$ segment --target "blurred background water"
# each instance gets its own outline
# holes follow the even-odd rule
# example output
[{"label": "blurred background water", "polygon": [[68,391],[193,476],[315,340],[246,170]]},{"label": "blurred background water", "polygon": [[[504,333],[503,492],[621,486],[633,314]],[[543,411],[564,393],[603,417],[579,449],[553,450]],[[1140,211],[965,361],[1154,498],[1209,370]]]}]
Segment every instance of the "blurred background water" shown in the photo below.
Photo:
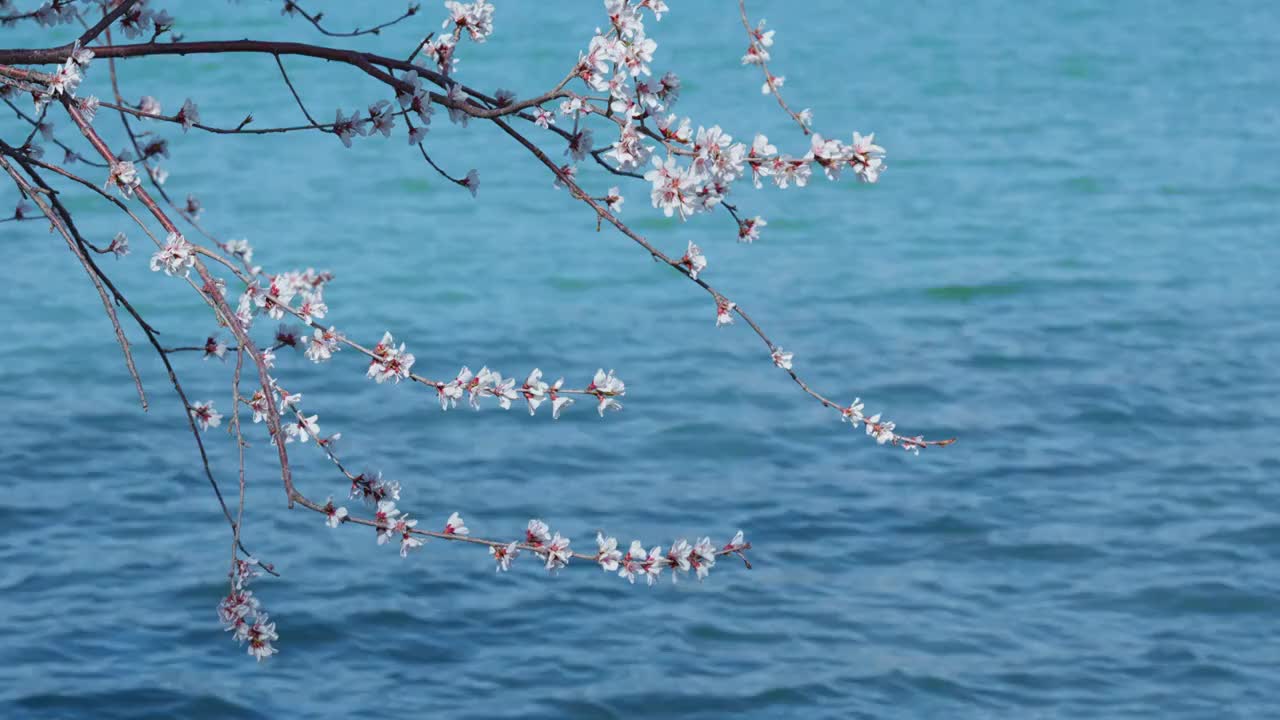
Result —
[{"label": "blurred background water", "polygon": [[[709,532],[720,543],[740,527],[755,544],[753,571],[723,560],[707,582],[636,588],[587,566],[551,578],[527,557],[501,576],[481,550],[433,543],[405,561],[361,529],[328,530],[314,513],[286,511],[265,441],[253,448],[245,542],[284,574],[256,585],[281,634],[281,655],[257,666],[220,631],[213,608],[224,591],[228,533],[200,471],[176,401],[145,344],[136,346],[154,408],[142,414],[106,321],[81,269],[41,223],[3,223],[0,463],[10,479],[0,507],[0,716],[20,718],[257,718],[446,712],[455,717],[1018,717],[1280,717],[1280,493],[1277,488],[1280,141],[1280,6],[1272,4],[824,2],[751,4],[778,32],[773,61],[795,106],[813,108],[820,132],[876,131],[891,169],[876,187],[816,179],[806,191],[739,188],[735,202],[770,221],[760,243],[741,247],[723,214],[679,225],[649,209],[644,183],[624,184],[624,218],[670,254],[697,240],[712,261],[706,276],[755,315],[818,388],[845,402],[859,394],[908,433],[960,437],[956,446],[915,458],[877,447],[795,390],[744,326],[716,330],[711,300],[578,207],[528,155],[484,122],[463,131],[438,115],[427,144],[453,173],[480,170],[479,198],[442,182],[398,136],[342,147],[333,136],[221,137],[150,128],[173,142],[170,189],[203,199],[207,225],[225,238],[248,237],[266,268],[332,268],[331,322],[366,343],[391,328],[433,377],[484,364],[521,377],[534,366],[578,384],[604,366],[628,381],[627,409],[602,421],[582,404],[557,423],[516,410],[440,413],[430,392],[367,382],[360,359],[345,351],[324,367],[282,353],[279,372],[354,463],[402,482],[405,506],[434,526],[459,509],[477,534],[514,536],[536,515],[588,548],[596,528],[653,544]],[[747,46],[732,3],[690,3],[648,27],[660,44],[654,68],[684,77],[680,112],[745,139],[762,130],[785,152],[806,146],[738,59]],[[461,47],[459,77],[478,87],[532,93],[555,84],[604,19],[597,3],[499,3],[492,41]],[[208,122],[230,126],[251,111],[261,126],[301,120],[269,57],[193,57],[123,63],[125,96],[155,95],[171,113],[190,95]],[[189,292],[145,269],[150,250],[135,236],[136,254],[104,265],[171,344],[195,344],[214,328]],[[305,22],[279,17],[279,2],[169,3],[188,39],[271,38],[325,42]],[[355,70],[286,57],[302,96],[322,119],[388,96]],[[414,22],[347,43],[402,57],[444,14],[430,2]],[[231,364],[178,358],[190,394],[227,406]],[[345,483],[321,455],[293,445],[298,483],[310,496],[344,495]],[[91,238],[102,243],[129,224],[104,204],[74,189],[66,200]],[[234,481],[232,445],[217,431],[207,435],[219,479]],[[21,27],[4,31],[7,46],[46,46],[68,40]],[[314,4],[341,30],[374,14]],[[105,63],[95,62],[84,91],[109,96]],[[115,148],[126,144],[118,122],[105,112],[98,124]],[[27,132],[6,110],[1,132],[12,144]],[[587,187],[604,191],[614,180],[584,165]]]}]

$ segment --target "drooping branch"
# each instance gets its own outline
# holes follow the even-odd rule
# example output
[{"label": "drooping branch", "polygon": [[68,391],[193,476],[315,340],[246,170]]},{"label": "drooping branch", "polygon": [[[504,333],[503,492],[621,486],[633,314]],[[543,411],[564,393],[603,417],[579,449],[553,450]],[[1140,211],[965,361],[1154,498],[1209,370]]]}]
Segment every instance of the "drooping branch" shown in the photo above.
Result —
[{"label": "drooping branch", "polygon": [[[239,321],[220,293],[215,291],[205,294],[209,301],[225,320],[230,331],[235,335],[240,346],[249,352],[257,368],[261,385],[267,396],[268,428],[273,436],[279,437],[281,432],[279,415],[271,395],[271,379],[266,365],[249,334]],[[113,164],[113,168],[118,164],[113,154],[89,123],[84,119],[76,105],[64,96],[61,101],[68,115],[103,159]],[[181,238],[180,230],[141,186],[132,187],[132,192],[156,219],[166,231]],[[277,442],[281,476],[289,504],[293,504],[294,493],[289,462],[284,443]],[[216,289],[216,283],[204,263],[195,258],[193,266],[207,288]]]}]

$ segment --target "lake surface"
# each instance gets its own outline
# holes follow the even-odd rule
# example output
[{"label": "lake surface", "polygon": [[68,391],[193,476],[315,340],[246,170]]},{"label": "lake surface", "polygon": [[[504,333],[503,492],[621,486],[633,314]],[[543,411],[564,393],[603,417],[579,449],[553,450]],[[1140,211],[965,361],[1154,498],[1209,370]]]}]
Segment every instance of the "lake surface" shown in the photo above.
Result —
[{"label": "lake surface", "polygon": [[[908,433],[960,437],[956,446],[915,457],[877,447],[793,387],[743,325],[716,329],[711,299],[577,206],[526,153],[484,122],[462,131],[439,113],[427,141],[435,159],[456,174],[479,169],[479,198],[442,182],[398,136],[360,140],[348,151],[332,136],[220,137],[155,128],[173,143],[169,188],[203,199],[206,225],[224,238],[248,237],[267,269],[331,268],[330,321],[368,345],[390,328],[432,377],[486,364],[522,378],[533,366],[578,385],[603,366],[627,381],[626,410],[602,420],[581,402],[558,422],[520,410],[441,413],[429,391],[371,383],[349,351],[323,367],[281,353],[278,372],[341,441],[345,458],[403,483],[403,505],[435,527],[457,509],[476,534],[516,537],[529,517],[542,517],[586,550],[597,529],[655,544],[706,533],[722,543],[739,527],[755,545],[752,571],[724,559],[706,581],[637,588],[588,566],[550,576],[528,557],[497,577],[483,550],[434,541],[405,561],[360,528],[327,529],[317,514],[287,510],[264,438],[252,448],[245,542],[284,574],[255,584],[281,635],[279,656],[257,666],[216,622],[230,542],[170,388],[139,334],[138,358],[154,407],[142,414],[97,298],[63,243],[40,223],[0,223],[6,340],[0,347],[0,462],[10,481],[0,506],[0,715],[13,718],[257,718],[446,713],[459,718],[806,717],[1255,718],[1280,716],[1280,442],[1280,287],[1280,50],[1280,5],[1254,1],[1175,7],[1162,3],[753,3],[778,31],[773,63],[796,107],[812,107],[825,135],[875,131],[891,168],[875,187],[816,179],[806,191],[738,188],[736,203],[770,222],[758,244],[740,246],[722,213],[679,225],[649,208],[645,183],[624,183],[624,219],[670,254],[695,239],[712,261],[705,277],[754,314],[815,386],[843,403],[858,395]],[[747,46],[732,3],[690,3],[648,28],[660,44],[654,67],[685,78],[680,112],[744,138],[762,130],[782,149],[800,153],[806,144],[738,60]],[[537,93],[557,82],[605,16],[596,3],[500,3],[491,42],[461,47],[459,77],[475,87]],[[156,95],[171,112],[191,95],[207,122],[232,126],[250,111],[261,125],[302,120],[268,57],[193,57],[123,63],[125,96]],[[106,264],[129,297],[173,344],[200,343],[213,326],[193,294],[146,269],[149,250],[132,231],[136,254]],[[277,38],[324,42],[304,21],[279,17],[279,3],[169,3],[188,39]],[[357,71],[286,57],[298,89],[321,120],[386,97]],[[192,396],[228,408],[231,365],[187,355],[176,360]],[[433,2],[412,23],[344,43],[402,57],[445,13]],[[292,445],[299,486],[313,498],[344,494],[346,483],[319,453]],[[82,228],[100,243],[128,227],[115,210],[68,187]],[[209,433],[212,462],[224,486],[234,481],[234,449],[223,433]],[[54,45],[32,27],[3,30],[11,46]],[[108,95],[105,63],[94,63],[83,92]],[[118,121],[104,111],[99,123],[114,148],[126,144]],[[27,132],[5,110],[2,134],[12,144]],[[331,2],[330,23],[342,30],[357,20]],[[584,166],[592,191],[618,183]]]}]

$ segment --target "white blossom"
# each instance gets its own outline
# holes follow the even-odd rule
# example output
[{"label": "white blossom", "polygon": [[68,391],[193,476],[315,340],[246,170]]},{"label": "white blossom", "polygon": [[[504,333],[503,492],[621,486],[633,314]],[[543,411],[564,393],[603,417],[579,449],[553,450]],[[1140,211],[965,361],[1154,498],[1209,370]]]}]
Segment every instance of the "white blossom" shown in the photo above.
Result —
[{"label": "white blossom", "polygon": [[119,161],[111,164],[110,172],[107,184],[116,186],[125,197],[132,197],[134,189],[140,184],[134,164],[129,161]]},{"label": "white blossom", "polygon": [[389,379],[393,379],[398,383],[402,379],[407,379],[410,375],[415,359],[413,354],[406,352],[404,342],[397,347],[394,343],[394,339],[390,332],[385,332],[383,338],[372,350],[374,356],[370,363],[366,375],[380,384]]},{"label": "white blossom", "polygon": [[337,528],[348,516],[348,510],[344,507],[335,507],[333,501],[333,497],[329,495],[324,511],[327,517],[326,524],[331,528]]},{"label": "white blossom", "polygon": [[641,566],[648,585],[651,586],[655,584],[665,564],[661,546],[654,546],[650,551],[648,556]]},{"label": "white blossom", "polygon": [[122,232],[117,232],[106,249],[118,258],[129,255],[130,249],[129,242],[127,236]]},{"label": "white blossom", "polygon": [[841,409],[841,418],[842,422],[850,422],[855,429],[864,419],[863,411],[864,407],[864,403],[858,398],[857,398],[847,407]]},{"label": "white blossom", "polygon": [[445,525],[444,533],[454,535],[465,536],[469,535],[469,530],[465,525],[464,521],[457,512],[452,512]]},{"label": "white blossom", "polygon": [[610,187],[604,198],[609,210],[615,214],[620,213],[624,200],[623,196],[621,195],[617,186]]},{"label": "white blossom", "polygon": [[216,336],[209,336],[206,341],[203,351],[203,359],[207,360],[210,357],[216,357],[223,360],[228,349],[226,342]]},{"label": "white blossom", "polygon": [[567,565],[572,554],[570,547],[570,539],[562,537],[558,531],[546,546],[546,562],[545,567],[549,570],[556,570],[564,567]]},{"label": "white blossom", "polygon": [[192,403],[190,407],[191,412],[196,422],[202,430],[207,430],[211,427],[216,427],[220,425],[222,417],[215,409],[212,401],[202,402]]},{"label": "white blossom", "polygon": [[384,99],[368,106],[370,126],[369,133],[371,135],[376,132],[381,132],[385,137],[389,138],[394,127],[395,121],[394,115],[390,110],[390,102]]},{"label": "white blossom", "polygon": [[625,395],[625,383],[615,376],[612,369],[606,374],[602,368],[597,370],[592,382],[586,392],[596,395],[598,402],[597,410],[602,418],[606,410],[620,410],[623,406],[615,399]]},{"label": "white blossom", "polygon": [[196,105],[190,98],[186,99],[177,116],[177,120],[181,123],[184,133],[196,124],[200,123],[200,117],[198,109]]},{"label": "white blossom", "polygon": [[[704,537],[693,546],[692,551],[688,558],[690,566],[694,569],[697,579],[701,580],[707,577],[711,568],[716,564],[716,550],[712,544],[709,537]],[[740,544],[742,540],[742,534],[740,530],[735,540]]]},{"label": "white blossom", "polygon": [[455,379],[447,383],[437,383],[437,389],[442,410],[447,410],[451,407],[456,407],[463,394],[465,389],[469,384],[472,378],[472,373],[465,365],[459,372]]},{"label": "white blossom", "polygon": [[529,410],[531,416],[534,415],[537,409],[546,399],[546,392],[548,388],[548,384],[542,381],[542,371],[536,367],[528,376],[520,391],[526,400]]},{"label": "white blossom", "polygon": [[548,392],[548,397],[552,400],[553,418],[557,421],[563,408],[574,403],[574,399],[559,394],[565,378],[559,378],[551,387]]},{"label": "white blossom", "polygon": [[315,329],[304,353],[307,358],[316,364],[329,360],[333,353],[340,350],[339,336],[333,326],[327,330]]},{"label": "white blossom", "polygon": [[180,273],[185,276],[190,268],[194,266],[196,259],[194,249],[181,235],[175,232],[170,232],[166,240],[166,244],[151,257],[150,268],[153,272],[162,270],[168,275],[172,276]]},{"label": "white blossom", "polygon": [[399,554],[403,558],[407,557],[408,553],[412,550],[422,546],[424,541],[408,533],[404,533],[401,538]]},{"label": "white blossom", "polygon": [[485,0],[480,0],[470,3],[463,3],[450,0],[444,4],[450,15],[441,26],[446,28],[452,23],[460,30],[466,32],[472,40],[482,44],[493,31],[493,22],[494,6]]},{"label": "white blossom", "polygon": [[768,225],[767,221],[758,215],[753,218],[749,218],[742,220],[739,224],[739,231],[738,236],[739,242],[751,243],[759,239],[760,233],[760,229]]},{"label": "white blossom", "polygon": [[275,629],[275,623],[267,623],[268,617],[265,613],[260,613],[255,623],[244,632],[244,639],[248,644],[248,654],[260,662],[279,651],[271,643],[279,639]]},{"label": "white blossom", "polygon": [[511,401],[519,397],[514,388],[515,382],[515,378],[503,378],[499,373],[493,372],[491,378],[491,385],[488,391],[491,395],[497,399],[499,404],[502,409],[507,410],[511,407]]},{"label": "white blossom", "polygon": [[516,542],[512,542],[505,546],[490,546],[489,551],[496,562],[495,572],[509,571],[511,561],[520,553]]},{"label": "white blossom", "polygon": [[286,434],[286,444],[295,440],[302,442],[306,442],[312,439],[319,439],[320,430],[317,421],[318,415],[313,415],[309,417],[299,414],[298,419],[283,426]]},{"label": "white blossom", "polygon": [[377,544],[381,545],[386,543],[391,537],[396,518],[401,513],[395,506],[395,502],[390,500],[380,500],[377,504],[377,509],[374,516],[377,530]]},{"label": "white blossom", "polygon": [[601,565],[602,569],[607,572],[611,572],[617,570],[619,566],[622,554],[617,548],[617,539],[613,537],[607,537],[603,536],[602,532],[598,532],[596,540],[598,547],[598,552],[596,558],[596,562]]},{"label": "white blossom", "polygon": [[140,100],[138,108],[140,113],[147,115],[153,115],[158,116],[162,114],[162,107],[159,101],[155,98],[151,96],[143,96]]},{"label": "white blossom", "polygon": [[466,94],[460,84],[454,83],[450,85],[447,94],[447,98],[449,102],[447,106],[450,121],[463,127],[467,127],[469,120],[471,116],[466,109],[468,102]]},{"label": "white blossom", "polygon": [[360,111],[356,110],[350,117],[344,117],[340,107],[336,112],[335,120],[332,130],[347,148],[352,147],[352,139],[358,135],[365,135],[364,121],[360,116]]},{"label": "white blossom", "polygon": [[536,547],[540,547],[550,540],[550,530],[546,523],[538,519],[531,519],[528,523],[526,533],[526,544]]},{"label": "white blossom", "polygon": [[874,144],[874,132],[863,137],[860,133],[854,132],[852,145],[850,147],[850,165],[864,182],[873,183],[877,181],[879,174],[886,169],[882,159],[885,153],[884,147]]},{"label": "white blossom", "polygon": [[698,276],[707,266],[707,260],[699,247],[689,240],[686,254],[681,258],[680,263],[688,268],[688,273],[691,278],[696,280]]},{"label": "white blossom", "polygon": [[619,576],[627,578],[630,583],[634,584],[636,576],[644,573],[645,571],[643,566],[646,560],[646,554],[641,542],[637,540],[633,540],[627,553],[621,558],[620,565],[618,572]]},{"label": "white blossom", "polygon": [[736,303],[721,298],[717,300],[717,307],[716,326],[719,327],[726,325],[733,324],[734,320],[732,313],[736,307]]}]

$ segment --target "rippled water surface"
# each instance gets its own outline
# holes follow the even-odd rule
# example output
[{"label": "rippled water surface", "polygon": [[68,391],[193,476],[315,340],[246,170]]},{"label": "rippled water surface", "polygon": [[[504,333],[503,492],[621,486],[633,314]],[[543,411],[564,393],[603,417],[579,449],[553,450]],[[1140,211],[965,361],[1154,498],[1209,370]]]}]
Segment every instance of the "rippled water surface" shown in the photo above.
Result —
[{"label": "rippled water surface", "polygon": [[[695,239],[712,260],[706,276],[755,315],[816,385],[844,401],[861,396],[908,432],[961,437],[954,447],[912,458],[874,446],[788,384],[746,327],[715,329],[710,299],[576,206],[527,155],[483,122],[463,131],[439,116],[429,140],[435,159],[452,171],[480,170],[479,199],[442,183],[398,137],[342,147],[333,137],[229,138],[154,128],[173,142],[170,188],[200,195],[213,231],[250,238],[267,268],[332,268],[331,321],[366,342],[393,328],[432,376],[487,364],[519,376],[535,365],[575,383],[611,366],[628,382],[627,410],[604,421],[582,406],[557,423],[520,412],[442,413],[420,389],[371,384],[352,354],[323,367],[282,355],[280,373],[342,441],[348,459],[403,482],[405,503],[433,525],[460,509],[475,532],[510,536],[539,515],[586,547],[597,528],[655,543],[704,532],[721,541],[741,526],[755,544],[753,571],[724,560],[706,582],[636,588],[587,566],[550,579],[531,561],[497,577],[483,551],[433,542],[405,562],[358,528],[329,531],[313,514],[286,511],[265,441],[252,448],[245,542],[284,573],[256,586],[281,631],[281,655],[258,667],[223,635],[214,617],[230,542],[160,366],[137,346],[153,408],[142,414],[97,299],[63,243],[37,223],[0,224],[6,342],[0,344],[0,462],[9,480],[0,510],[0,716],[19,718],[272,718],[448,713],[455,717],[640,717],[1255,718],[1280,716],[1280,496],[1278,474],[1280,152],[1279,11],[1274,3],[965,3],[827,2],[754,2],[778,31],[775,62],[789,96],[829,134],[875,130],[892,167],[878,186],[817,181],[805,192],[739,189],[742,209],[770,219],[762,242],[741,247],[721,214],[679,226],[648,209],[645,187],[624,183],[625,217],[668,253]],[[806,145],[737,60],[746,46],[732,3],[689,3],[649,29],[661,44],[655,66],[686,77],[681,111],[744,138],[759,129],[793,153]],[[604,18],[596,3],[502,3],[491,42],[462,48],[460,73],[471,85],[530,93],[553,85]],[[229,126],[251,111],[262,125],[301,120],[269,57],[193,57],[123,63],[126,96],[156,95],[170,111],[191,95],[208,121]],[[174,345],[200,341],[212,326],[178,282],[150,274],[141,237],[136,255],[106,264],[126,293]],[[169,3],[188,38],[322,38],[267,3]],[[357,71],[286,57],[303,97],[324,119],[384,96]],[[178,364],[192,395],[227,405],[231,366],[186,355]],[[415,23],[353,42],[401,57],[444,13],[430,2]],[[299,485],[313,497],[344,493],[343,481],[320,454],[294,451]],[[117,213],[68,186],[68,203],[96,241],[127,227]],[[210,451],[219,479],[234,481],[232,446],[214,431]],[[52,44],[29,28],[4,30],[7,45]],[[99,122],[114,148],[126,144],[118,122],[105,113]],[[105,65],[94,64],[86,89],[107,96]],[[26,131],[4,111],[3,138],[14,144]],[[614,183],[585,167],[591,189]],[[334,27],[355,21],[333,2]]]}]

